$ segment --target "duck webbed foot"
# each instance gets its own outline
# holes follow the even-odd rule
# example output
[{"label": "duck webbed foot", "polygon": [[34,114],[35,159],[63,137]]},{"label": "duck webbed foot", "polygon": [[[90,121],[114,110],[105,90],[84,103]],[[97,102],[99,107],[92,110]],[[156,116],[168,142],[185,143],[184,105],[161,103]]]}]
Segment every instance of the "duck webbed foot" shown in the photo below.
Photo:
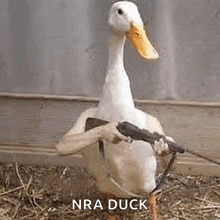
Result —
[{"label": "duck webbed foot", "polygon": [[[110,212],[109,212],[106,220],[119,220],[119,217],[116,215]],[[111,193],[107,193],[106,196],[107,200],[115,198],[115,195]],[[111,208],[114,204],[110,204]]]}]

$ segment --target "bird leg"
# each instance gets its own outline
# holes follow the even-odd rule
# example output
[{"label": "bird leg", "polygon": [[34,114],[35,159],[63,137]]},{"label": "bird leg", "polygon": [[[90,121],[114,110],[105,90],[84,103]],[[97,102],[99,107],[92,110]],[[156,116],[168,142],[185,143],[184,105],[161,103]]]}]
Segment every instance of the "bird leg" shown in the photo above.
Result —
[{"label": "bird leg", "polygon": [[[118,216],[113,214],[114,213],[109,213],[106,220],[119,220],[119,217]],[[110,199],[116,198],[115,197],[115,195],[111,193],[107,193],[106,195],[107,201]],[[112,206],[114,205],[110,203],[111,208]]]},{"label": "bird leg", "polygon": [[158,220],[157,210],[156,203],[156,195],[151,194],[148,199],[147,205],[148,203],[150,210],[150,211],[152,218],[152,220]]},{"label": "bird leg", "polygon": [[109,213],[106,220],[119,220],[119,217],[118,216],[111,213]]}]

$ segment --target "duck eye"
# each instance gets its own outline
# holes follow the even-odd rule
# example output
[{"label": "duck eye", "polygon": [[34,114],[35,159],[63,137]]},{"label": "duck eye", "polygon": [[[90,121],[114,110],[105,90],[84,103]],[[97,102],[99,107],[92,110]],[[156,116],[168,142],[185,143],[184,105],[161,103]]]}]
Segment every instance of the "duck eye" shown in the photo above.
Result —
[{"label": "duck eye", "polygon": [[123,14],[123,10],[122,9],[118,9],[118,14],[122,15]]}]

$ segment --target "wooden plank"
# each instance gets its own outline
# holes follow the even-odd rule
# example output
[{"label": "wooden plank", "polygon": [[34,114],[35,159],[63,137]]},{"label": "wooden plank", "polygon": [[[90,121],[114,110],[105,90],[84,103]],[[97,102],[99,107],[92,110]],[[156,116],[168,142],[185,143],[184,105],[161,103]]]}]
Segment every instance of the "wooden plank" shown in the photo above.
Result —
[{"label": "wooden plank", "polygon": [[[40,165],[44,164],[44,165],[65,166],[86,166],[86,162],[82,155],[78,154],[70,156],[61,156],[57,155],[54,148],[50,148],[39,146],[31,146],[13,145],[15,146],[9,145],[0,145],[0,162],[13,162],[11,163],[17,162],[21,164],[35,164]],[[163,171],[163,168],[159,166],[159,170]]]},{"label": "wooden plank", "polygon": [[[219,176],[220,174],[220,166],[217,165],[206,161],[202,159],[192,156],[188,154],[184,154],[183,156],[178,156],[174,165],[172,169],[172,172],[185,174],[198,175],[215,176]],[[210,155],[210,157],[213,156],[213,153],[209,153],[211,154],[206,154],[207,156]],[[218,159],[220,158],[219,156]]]},{"label": "wooden plank", "polygon": [[[1,108],[0,113],[0,161],[11,162],[17,160],[21,163],[29,163],[59,165],[68,165],[85,164],[77,157],[59,157],[55,155],[54,148],[55,144],[72,126],[75,120],[82,111],[87,108],[96,106],[98,102],[98,98],[78,97],[74,97],[30,95],[18,95],[14,96],[10,94],[6,96],[0,95],[0,104]],[[179,143],[190,149],[209,156],[214,159],[220,160],[220,136],[219,132],[220,124],[220,103],[206,103],[163,100],[143,100],[136,101],[136,105],[141,109],[157,117],[163,125],[166,134],[173,137]],[[175,166],[175,172],[197,174],[216,175],[220,174],[219,168],[215,165],[205,162],[187,154],[180,157]]]},{"label": "wooden plank", "polygon": [[53,99],[35,98],[10,98],[2,97],[0,100],[1,111],[0,118],[0,134],[1,132],[0,141],[1,144],[19,145],[37,145],[50,147],[54,147],[54,143],[58,141],[73,125],[74,121],[83,110],[90,107],[97,105],[97,101],[90,102],[88,101],[74,101]]},{"label": "wooden plank", "polygon": [[220,107],[216,106],[198,106],[180,105],[164,104],[156,106],[152,104],[142,103],[137,106],[149,113],[154,115],[158,117],[164,128],[166,135],[171,136],[179,143],[187,147],[187,148],[196,150],[202,152],[210,151],[213,152],[212,157],[219,157],[220,151],[220,132],[219,134],[220,126]]},{"label": "wooden plank", "polygon": [[84,167],[86,166],[86,162],[84,158],[79,154],[71,156],[58,156],[55,151],[54,149],[47,148],[43,147],[25,146],[11,146],[0,145],[0,160],[1,162],[12,163],[16,162],[19,164],[31,164],[42,165],[63,166],[73,166]]},{"label": "wooden plank", "polygon": [[[71,156],[60,156],[56,155],[55,150],[50,148],[33,146],[10,146],[0,145],[0,162],[12,163],[16,162],[19,164],[32,164],[41,165],[64,166],[69,166],[86,167],[86,160],[79,154]],[[196,175],[219,176],[220,172],[220,166],[210,163],[198,158],[192,156],[188,154],[181,156],[179,154],[170,172],[173,173],[178,173]],[[158,172],[163,172],[165,167],[161,167],[160,162],[159,165]]]}]

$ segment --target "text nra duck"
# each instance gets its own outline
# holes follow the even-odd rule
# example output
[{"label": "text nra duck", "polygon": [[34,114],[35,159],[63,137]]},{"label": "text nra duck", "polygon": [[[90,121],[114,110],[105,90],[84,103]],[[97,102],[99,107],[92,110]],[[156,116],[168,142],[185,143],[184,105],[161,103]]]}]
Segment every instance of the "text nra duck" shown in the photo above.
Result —
[{"label": "text nra duck", "polygon": [[[141,209],[147,210],[147,199],[130,199],[132,200],[126,199],[119,199],[117,200],[113,199],[109,199],[108,202],[108,210],[113,210],[117,208],[118,208],[121,210],[129,210],[127,209],[136,210],[143,210]],[[84,210],[88,209],[91,210],[101,209],[101,210],[105,209],[102,207],[104,207],[100,200],[98,199],[94,202],[93,202],[89,199],[81,199],[77,200],[73,199],[72,202],[72,209],[75,210],[75,209]]]}]

